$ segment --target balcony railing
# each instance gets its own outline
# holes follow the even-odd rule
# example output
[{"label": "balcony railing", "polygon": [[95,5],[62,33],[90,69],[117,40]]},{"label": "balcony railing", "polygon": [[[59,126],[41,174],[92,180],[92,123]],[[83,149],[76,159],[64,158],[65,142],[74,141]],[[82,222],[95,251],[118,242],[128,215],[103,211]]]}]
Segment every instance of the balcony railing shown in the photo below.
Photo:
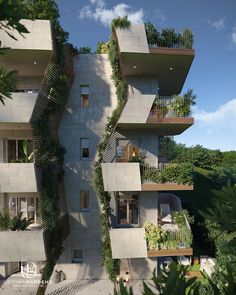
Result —
[{"label": "balcony railing", "polygon": [[187,29],[185,29],[181,31],[177,31],[174,29],[164,29],[161,31],[157,31],[155,35],[153,34],[149,35],[147,31],[147,36],[149,47],[154,48],[158,47],[171,48],[177,48],[192,49],[193,45],[193,34],[191,30]]},{"label": "balcony railing", "polygon": [[193,168],[192,164],[188,163],[160,163],[159,162],[158,167],[154,167],[147,165],[146,164],[141,166],[142,182],[143,183],[175,183],[185,185],[192,185],[193,183]]},{"label": "balcony railing", "polygon": [[179,117],[183,118],[186,117],[190,117],[191,113],[191,107],[190,103],[188,99],[185,99],[179,96],[173,96],[169,97],[158,97],[154,102],[151,110],[149,116],[149,118],[157,118],[161,119],[166,118],[174,118]]}]

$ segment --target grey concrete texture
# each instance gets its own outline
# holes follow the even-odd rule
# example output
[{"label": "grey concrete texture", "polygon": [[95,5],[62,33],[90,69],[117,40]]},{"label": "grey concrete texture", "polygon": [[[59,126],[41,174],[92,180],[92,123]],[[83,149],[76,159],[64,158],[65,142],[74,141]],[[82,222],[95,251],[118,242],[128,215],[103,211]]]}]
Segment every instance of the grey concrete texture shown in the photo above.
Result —
[{"label": "grey concrete texture", "polygon": [[134,24],[132,23],[130,27],[125,29],[116,28],[116,33],[118,41],[119,47],[121,53],[124,52],[145,53],[149,53],[149,49],[147,40],[146,35],[144,24]]},{"label": "grey concrete texture", "polygon": [[0,262],[5,262],[28,261],[45,261],[46,259],[43,230],[36,229],[38,230],[22,231],[4,231],[0,232]]},{"label": "grey concrete texture", "polygon": [[117,229],[112,229],[109,231],[110,237],[111,242],[112,254],[113,259],[132,258],[146,258],[147,256],[147,248],[145,236],[145,229],[143,228],[121,228]]},{"label": "grey concrete texture", "polygon": [[141,185],[140,164],[138,163],[102,163],[102,174],[103,178],[104,190],[109,192],[114,191],[141,191]]},{"label": "grey concrete texture", "polygon": [[[108,279],[102,262],[101,251],[102,238],[100,224],[100,215],[101,211],[99,201],[93,186],[93,179],[94,163],[97,158],[97,148],[103,136],[107,118],[117,106],[117,100],[115,92],[115,87],[110,79],[112,72],[108,56],[104,55],[80,55],[74,57],[74,65],[75,77],[67,104],[60,124],[59,131],[60,142],[66,148],[65,161],[65,173],[64,178],[67,207],[68,209],[71,235],[65,240],[63,246],[65,250],[60,258],[58,263],[63,269],[68,277],[73,279],[77,278],[82,279]],[[89,209],[83,212],[80,207],[80,190],[85,190],[89,191]],[[81,159],[80,142],[81,138],[89,138],[89,159]],[[89,85],[89,107],[82,107],[80,91],[80,86]],[[74,250],[81,250],[83,253],[83,264],[78,264],[78,268],[74,267],[75,263],[72,264]]]},{"label": "grey concrete texture", "polygon": [[120,118],[117,124],[122,123],[141,123],[145,124],[146,123],[151,109],[155,98],[155,95],[140,95],[138,96],[134,96],[131,98],[129,98],[123,110]]},{"label": "grey concrete texture", "polygon": [[38,190],[37,185],[36,172],[34,163],[0,163],[0,192],[5,193],[3,192],[8,193],[13,192],[11,193],[19,192],[17,193],[26,192],[37,192]]},{"label": "grey concrete texture", "polygon": [[30,33],[21,35],[17,31],[13,31],[9,32],[18,40],[15,40],[8,35],[4,30],[0,30],[1,47],[9,47],[13,49],[17,49],[40,50],[52,50],[52,37],[51,24],[49,20],[29,20],[23,19],[25,20],[21,20],[21,23],[26,26],[26,27]]},{"label": "grey concrete texture", "polygon": [[0,122],[19,123],[29,123],[38,94],[36,93],[12,93],[12,99],[6,99],[5,102],[5,106],[0,108]]}]

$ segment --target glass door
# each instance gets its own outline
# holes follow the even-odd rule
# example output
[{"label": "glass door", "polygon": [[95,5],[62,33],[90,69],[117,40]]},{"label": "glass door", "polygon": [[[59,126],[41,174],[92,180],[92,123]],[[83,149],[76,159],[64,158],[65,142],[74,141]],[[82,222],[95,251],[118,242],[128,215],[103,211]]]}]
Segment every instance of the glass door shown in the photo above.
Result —
[{"label": "glass door", "polygon": [[130,195],[126,194],[128,195],[119,195],[118,198],[118,224],[121,225],[138,225],[138,195]]}]

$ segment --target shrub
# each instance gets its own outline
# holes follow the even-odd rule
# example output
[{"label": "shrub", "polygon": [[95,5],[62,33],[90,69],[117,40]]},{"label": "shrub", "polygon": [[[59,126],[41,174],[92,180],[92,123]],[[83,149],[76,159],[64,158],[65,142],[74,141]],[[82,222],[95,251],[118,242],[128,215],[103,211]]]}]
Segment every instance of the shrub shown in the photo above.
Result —
[{"label": "shrub", "polygon": [[161,169],[155,168],[151,168],[145,171],[144,174],[144,179],[151,181],[155,183],[170,183],[185,184],[192,185],[193,183],[193,166],[189,163],[175,164],[173,163]]}]

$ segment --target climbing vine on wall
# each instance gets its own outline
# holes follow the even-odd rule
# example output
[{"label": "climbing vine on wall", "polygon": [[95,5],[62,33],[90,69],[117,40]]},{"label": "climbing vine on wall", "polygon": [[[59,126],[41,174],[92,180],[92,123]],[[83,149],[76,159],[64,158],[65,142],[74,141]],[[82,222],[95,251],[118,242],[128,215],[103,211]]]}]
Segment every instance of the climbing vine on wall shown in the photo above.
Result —
[{"label": "climbing vine on wall", "polygon": [[99,198],[102,209],[101,218],[101,222],[103,238],[102,252],[105,268],[108,273],[111,280],[114,281],[116,277],[119,273],[119,266],[120,264],[118,259],[113,259],[112,255],[109,232],[110,226],[110,218],[112,211],[110,204],[111,197],[110,193],[104,191],[101,163],[103,162],[103,156],[108,144],[111,135],[115,129],[119,118],[123,109],[125,102],[127,98],[127,83],[122,75],[120,67],[119,56],[119,51],[118,44],[115,32],[115,28],[119,27],[122,28],[129,27],[130,23],[127,19],[127,17],[122,18],[114,19],[111,26],[112,28],[112,32],[109,43],[109,50],[108,54],[112,69],[112,79],[116,88],[116,94],[118,101],[117,108],[113,112],[111,117],[109,118],[105,128],[105,133],[101,142],[98,147],[98,159],[95,165],[95,170],[94,181],[95,189]]}]

